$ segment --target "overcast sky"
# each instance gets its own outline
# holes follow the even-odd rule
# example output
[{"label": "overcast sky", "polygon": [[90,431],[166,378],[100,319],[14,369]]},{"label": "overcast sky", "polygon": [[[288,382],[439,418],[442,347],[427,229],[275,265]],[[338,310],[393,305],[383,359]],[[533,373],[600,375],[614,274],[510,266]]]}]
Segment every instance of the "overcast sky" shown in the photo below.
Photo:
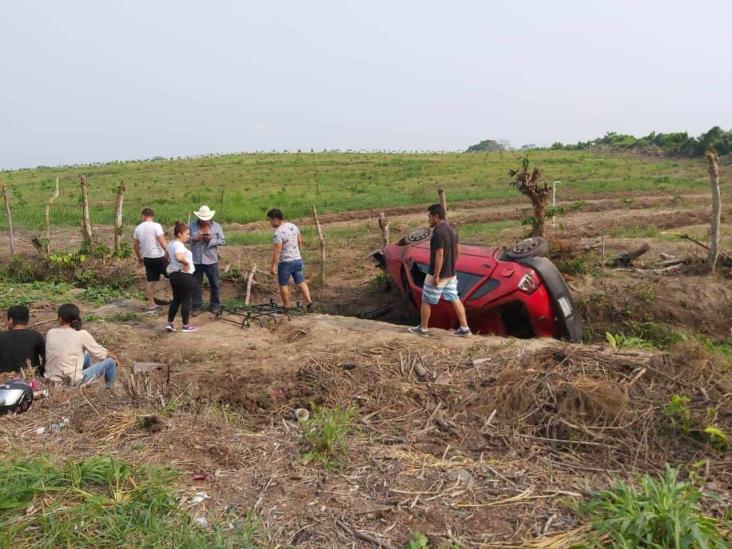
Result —
[{"label": "overcast sky", "polygon": [[672,0],[490,1],[320,1],[128,0],[119,2],[66,0],[7,1],[0,11],[0,169],[97,161],[277,149],[409,149],[460,150],[485,138],[509,140],[512,145],[573,142],[598,136],[609,130],[636,134],[683,130],[695,135],[715,125],[732,128],[732,1],[693,2]]}]

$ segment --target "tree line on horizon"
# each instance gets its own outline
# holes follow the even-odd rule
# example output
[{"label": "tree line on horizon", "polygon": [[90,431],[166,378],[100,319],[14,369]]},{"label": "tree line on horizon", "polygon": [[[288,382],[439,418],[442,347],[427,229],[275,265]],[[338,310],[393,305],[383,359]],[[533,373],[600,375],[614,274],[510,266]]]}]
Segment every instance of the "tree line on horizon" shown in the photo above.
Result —
[{"label": "tree line on horizon", "polygon": [[[732,153],[732,130],[726,131],[716,126],[695,138],[685,132],[658,133],[654,131],[643,137],[638,138],[632,135],[613,132],[608,132],[602,137],[586,141],[580,141],[574,144],[553,143],[550,148],[533,145],[523,145],[520,150],[548,149],[555,150],[591,150],[595,148],[618,151],[635,151],[649,153],[658,153],[669,156],[700,157],[710,150],[722,156]],[[465,152],[493,152],[514,150],[506,141],[486,139],[468,148]]]}]

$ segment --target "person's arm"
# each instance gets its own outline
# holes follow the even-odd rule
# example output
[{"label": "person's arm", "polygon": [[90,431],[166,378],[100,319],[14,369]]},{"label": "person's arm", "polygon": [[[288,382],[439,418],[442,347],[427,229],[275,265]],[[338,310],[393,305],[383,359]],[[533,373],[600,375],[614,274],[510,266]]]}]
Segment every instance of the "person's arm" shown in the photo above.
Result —
[{"label": "person's arm", "polygon": [[435,285],[439,286],[440,282],[440,275],[442,268],[444,260],[444,248],[440,248],[435,250],[435,260],[434,273],[433,277],[434,279]]},{"label": "person's arm", "polygon": [[82,338],[82,344],[84,348],[90,355],[93,361],[99,361],[103,360],[109,356],[108,350],[97,342],[90,333],[85,330],[81,330],[84,334]]},{"label": "person's arm", "polygon": [[297,237],[298,249],[301,250],[302,250],[303,246],[303,242],[302,235],[299,231],[298,233],[298,239]]},{"label": "person's arm", "polygon": [[140,244],[138,239],[137,238],[133,238],[133,249],[139,263],[141,264],[143,263],[143,259],[141,253]]},{"label": "person's arm", "polygon": [[180,264],[184,267],[183,271],[188,271],[190,266],[190,263],[186,260],[186,256],[185,251],[178,251],[175,253],[175,257]]},{"label": "person's arm", "polygon": [[215,229],[212,233],[211,237],[207,244],[208,247],[221,246],[225,246],[225,240],[222,228],[219,224],[214,225]]},{"label": "person's arm", "polygon": [[39,376],[43,377],[45,370],[45,342],[42,335],[38,334],[36,342],[34,347],[34,351],[33,362],[36,367]]},{"label": "person's arm", "polygon": [[191,242],[196,242],[196,243],[201,241],[201,236],[198,229],[197,223],[198,222],[194,221],[190,223],[189,228],[190,238]]},{"label": "person's arm", "polygon": [[162,248],[166,256],[167,256],[167,249],[168,243],[165,237],[165,234],[163,230],[162,231],[162,226],[159,227],[160,231],[159,234],[156,235],[156,239],[158,243]]},{"label": "person's arm", "polygon": [[270,273],[274,276],[277,272],[277,267],[282,250],[282,243],[277,241],[274,245],[273,250],[272,262],[271,264]]}]

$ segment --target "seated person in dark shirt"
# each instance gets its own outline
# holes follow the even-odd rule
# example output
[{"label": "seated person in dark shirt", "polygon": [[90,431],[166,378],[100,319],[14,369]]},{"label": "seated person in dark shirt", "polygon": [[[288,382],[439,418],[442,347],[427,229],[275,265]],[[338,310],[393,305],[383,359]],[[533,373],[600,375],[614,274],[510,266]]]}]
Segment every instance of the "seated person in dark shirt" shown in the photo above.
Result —
[{"label": "seated person in dark shirt", "polygon": [[35,368],[39,376],[43,375],[45,368],[45,342],[40,333],[27,327],[30,315],[28,307],[24,305],[19,305],[8,308],[6,324],[9,330],[0,333],[0,372],[18,372],[29,363]]}]

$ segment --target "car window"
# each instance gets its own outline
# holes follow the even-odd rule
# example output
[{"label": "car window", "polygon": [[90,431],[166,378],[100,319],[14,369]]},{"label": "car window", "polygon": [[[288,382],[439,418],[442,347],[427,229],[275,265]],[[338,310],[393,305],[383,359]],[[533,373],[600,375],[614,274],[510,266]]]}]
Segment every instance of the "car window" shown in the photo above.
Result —
[{"label": "car window", "polygon": [[[483,277],[483,276],[457,271],[458,285],[458,294],[462,296],[466,295]],[[411,270],[412,278],[418,287],[423,287],[426,276],[429,270],[429,264],[414,263]]]},{"label": "car window", "polygon": [[470,296],[469,301],[473,301],[479,299],[495,289],[500,285],[500,281],[493,279],[488,279]]}]

